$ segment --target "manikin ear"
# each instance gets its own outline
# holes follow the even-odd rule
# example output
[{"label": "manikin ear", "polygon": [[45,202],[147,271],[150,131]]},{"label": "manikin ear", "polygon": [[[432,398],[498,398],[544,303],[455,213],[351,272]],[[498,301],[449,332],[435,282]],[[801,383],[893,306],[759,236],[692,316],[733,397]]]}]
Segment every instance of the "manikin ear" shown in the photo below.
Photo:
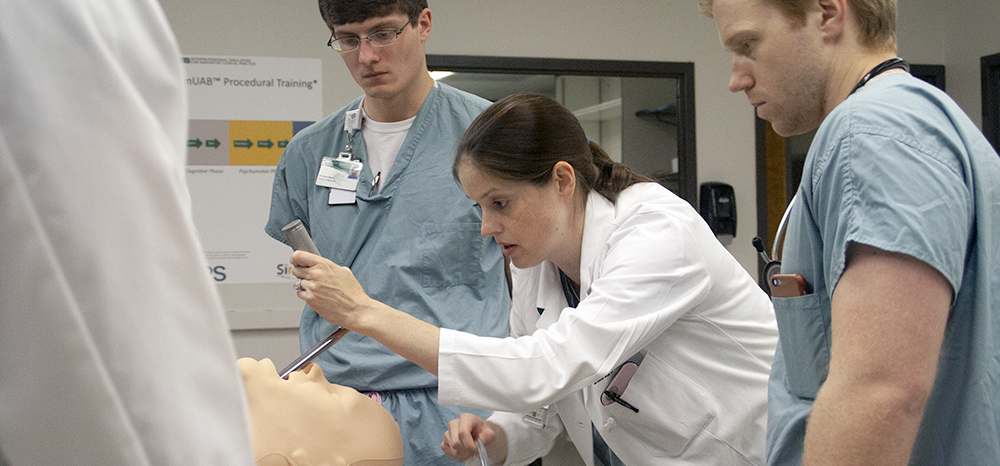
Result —
[{"label": "manikin ear", "polygon": [[425,8],[420,14],[418,18],[417,24],[421,42],[426,41],[431,31],[432,27],[432,21],[431,12],[429,8]]},{"label": "manikin ear", "polygon": [[848,0],[815,0],[820,18],[819,27],[826,39],[837,39],[843,34],[847,21]]},{"label": "manikin ear", "polygon": [[572,198],[575,192],[576,184],[575,171],[570,163],[563,161],[559,161],[553,166],[552,175],[552,180],[556,185],[560,197],[567,198]]}]

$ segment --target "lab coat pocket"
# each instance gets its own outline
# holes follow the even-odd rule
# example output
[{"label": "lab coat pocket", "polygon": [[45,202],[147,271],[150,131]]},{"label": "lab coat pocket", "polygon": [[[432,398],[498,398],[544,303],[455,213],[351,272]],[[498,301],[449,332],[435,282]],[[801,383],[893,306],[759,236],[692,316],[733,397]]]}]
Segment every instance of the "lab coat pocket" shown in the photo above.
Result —
[{"label": "lab coat pocket", "polygon": [[621,397],[639,409],[638,414],[615,402],[607,407],[608,418],[605,425],[610,421],[619,426],[627,435],[619,436],[617,440],[628,445],[628,449],[644,449],[656,457],[676,457],[682,454],[691,442],[717,415],[707,390],[652,354],[648,353]]},{"label": "lab coat pocket", "polygon": [[448,223],[446,224],[422,224],[421,229],[421,240],[417,250],[421,266],[421,286],[428,288],[443,288],[451,286],[466,285],[477,283],[482,275],[482,261],[485,244],[484,238],[480,234],[480,223]]},{"label": "lab coat pocket", "polygon": [[782,298],[772,298],[778,324],[780,341],[786,368],[786,384],[791,394],[801,398],[814,399],[819,388],[826,378],[830,359],[830,328],[829,313],[822,311],[825,304],[822,296],[814,293],[796,297]]}]

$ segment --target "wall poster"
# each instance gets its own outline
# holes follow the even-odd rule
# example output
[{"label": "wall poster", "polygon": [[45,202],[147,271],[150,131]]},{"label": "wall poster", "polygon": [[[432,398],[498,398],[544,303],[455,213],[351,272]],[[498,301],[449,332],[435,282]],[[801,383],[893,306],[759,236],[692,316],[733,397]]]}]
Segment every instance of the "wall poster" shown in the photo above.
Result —
[{"label": "wall poster", "polygon": [[321,59],[303,58],[208,56],[184,55],[183,59],[186,76],[189,104],[188,159],[186,177],[192,200],[193,217],[208,263],[207,273],[218,283],[237,284],[283,282],[294,278],[287,272],[291,249],[268,236],[263,229],[269,212],[271,188],[276,165],[292,135],[322,117]]}]

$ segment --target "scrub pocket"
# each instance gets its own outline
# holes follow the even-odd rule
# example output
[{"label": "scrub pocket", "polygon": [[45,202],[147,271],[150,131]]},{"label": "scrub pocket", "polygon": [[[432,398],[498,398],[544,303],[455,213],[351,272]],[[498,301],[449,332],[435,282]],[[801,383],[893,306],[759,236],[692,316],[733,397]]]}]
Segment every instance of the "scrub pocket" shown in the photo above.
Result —
[{"label": "scrub pocket", "polygon": [[421,285],[426,288],[441,288],[478,283],[483,272],[481,265],[486,240],[493,240],[480,236],[480,223],[450,223],[446,224],[421,224],[421,239],[418,243],[418,251],[421,267]]},{"label": "scrub pocket", "polygon": [[830,343],[831,339],[829,313],[823,310],[829,306],[821,295],[815,294],[785,298],[772,298],[777,320],[780,340],[786,367],[786,384],[790,392],[795,396],[806,399],[814,399],[819,388],[827,377],[830,359]]},{"label": "scrub pocket", "polygon": [[[716,417],[716,411],[707,391],[677,370],[659,359],[648,352],[622,396],[640,410],[636,413],[616,403],[607,406],[604,412],[617,420],[615,424],[629,435],[618,437],[621,441],[632,444],[628,448],[645,450],[655,457],[676,457],[682,454],[691,442]],[[599,384],[596,394],[598,398],[606,383]]]}]

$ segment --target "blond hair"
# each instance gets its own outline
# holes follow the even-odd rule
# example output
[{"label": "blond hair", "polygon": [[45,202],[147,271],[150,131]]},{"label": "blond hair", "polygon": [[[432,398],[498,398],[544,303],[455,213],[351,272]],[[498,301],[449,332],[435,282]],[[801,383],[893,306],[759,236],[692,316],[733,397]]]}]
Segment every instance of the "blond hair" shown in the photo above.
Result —
[{"label": "blond hair", "polygon": [[[896,52],[897,48],[896,36],[897,0],[846,0],[860,29],[860,44],[870,50],[882,52]],[[778,8],[790,19],[804,22],[806,13],[810,0],[763,0],[772,4]],[[699,6],[702,14],[712,19],[713,0],[699,0]]]}]

